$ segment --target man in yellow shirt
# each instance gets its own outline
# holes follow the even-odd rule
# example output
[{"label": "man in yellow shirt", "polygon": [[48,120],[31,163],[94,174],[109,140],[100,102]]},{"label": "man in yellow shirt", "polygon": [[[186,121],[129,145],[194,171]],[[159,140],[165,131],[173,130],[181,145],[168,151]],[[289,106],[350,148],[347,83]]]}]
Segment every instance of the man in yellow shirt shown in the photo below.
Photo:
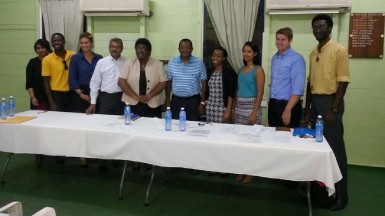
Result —
[{"label": "man in yellow shirt", "polygon": [[44,83],[44,87],[48,100],[50,106],[50,110],[55,111],[62,111],[66,112],[70,111],[70,101],[71,103],[69,84],[69,72],[68,72],[71,56],[75,54],[75,51],[66,50],[64,47],[65,43],[65,39],[63,34],[59,33],[54,33],[51,37],[51,44],[55,51],[45,57],[42,62],[42,74]]},{"label": "man in yellow shirt", "polygon": [[344,140],[343,135],[344,132],[342,118],[344,111],[344,102],[343,98],[345,94],[349,81],[350,76],[348,54],[347,50],[341,45],[331,40],[330,36],[333,26],[332,18],[328,15],[324,14],[320,14],[313,17],[312,24],[313,34],[319,43],[317,47],[311,52],[309,61],[310,67],[307,89],[305,112],[306,121],[310,122],[312,119],[313,127],[318,115],[321,115],[324,120],[324,135],[335,155],[342,174],[342,179],[335,184],[336,192],[336,196],[329,208],[332,210],[340,210],[344,208],[348,202],[347,183],[347,160]]}]

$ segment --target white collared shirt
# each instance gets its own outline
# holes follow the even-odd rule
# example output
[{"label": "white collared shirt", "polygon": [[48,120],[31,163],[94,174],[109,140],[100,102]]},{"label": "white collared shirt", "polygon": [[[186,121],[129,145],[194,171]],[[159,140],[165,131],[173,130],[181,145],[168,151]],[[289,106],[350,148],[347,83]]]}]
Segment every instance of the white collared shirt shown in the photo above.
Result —
[{"label": "white collared shirt", "polygon": [[90,90],[91,104],[96,104],[96,101],[99,91],[104,92],[111,93],[122,92],[121,88],[118,85],[118,81],[121,69],[127,59],[122,56],[116,60],[110,55],[99,60],[96,65],[93,75],[90,82]]}]

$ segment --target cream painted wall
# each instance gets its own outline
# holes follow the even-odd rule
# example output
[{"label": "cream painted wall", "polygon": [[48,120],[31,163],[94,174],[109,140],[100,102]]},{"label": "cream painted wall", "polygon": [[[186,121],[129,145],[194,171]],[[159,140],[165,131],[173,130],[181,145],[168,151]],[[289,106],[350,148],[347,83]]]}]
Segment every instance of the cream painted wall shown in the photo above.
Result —
[{"label": "cream painted wall", "polygon": [[[348,163],[353,164],[385,167],[385,133],[383,132],[385,128],[385,94],[385,70],[385,59],[355,59],[350,59],[351,79],[345,98],[345,102],[346,108],[344,117],[345,135],[345,139],[348,157]],[[309,52],[318,44],[311,32],[311,20],[314,15],[266,15],[265,24],[265,29],[263,54],[264,54],[263,60],[265,68],[265,72],[270,76],[270,65],[272,55],[276,52],[275,44],[275,32],[280,28],[287,26],[292,28],[294,32],[292,47],[303,55],[308,63]],[[349,22],[350,18],[348,14],[333,15],[334,26],[331,38],[348,47]],[[371,0],[369,5],[367,2],[359,0],[352,0],[352,12],[361,13],[372,13],[385,12],[378,9],[385,9],[385,2],[382,0]],[[267,83],[271,82],[269,77]],[[268,94],[268,87],[265,92]]]}]

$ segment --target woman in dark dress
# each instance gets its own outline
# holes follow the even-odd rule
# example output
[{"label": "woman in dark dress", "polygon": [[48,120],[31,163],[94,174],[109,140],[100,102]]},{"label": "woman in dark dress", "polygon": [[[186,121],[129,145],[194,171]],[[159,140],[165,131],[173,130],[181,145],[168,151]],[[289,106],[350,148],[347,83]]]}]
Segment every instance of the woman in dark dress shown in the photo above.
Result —
[{"label": "woman in dark dress", "polygon": [[43,79],[41,73],[42,63],[42,59],[46,56],[51,52],[50,45],[48,41],[44,39],[38,39],[34,45],[34,49],[37,55],[37,57],[30,59],[27,65],[26,70],[26,88],[30,96],[30,109],[47,110],[49,109],[49,105],[44,89],[43,83]]}]

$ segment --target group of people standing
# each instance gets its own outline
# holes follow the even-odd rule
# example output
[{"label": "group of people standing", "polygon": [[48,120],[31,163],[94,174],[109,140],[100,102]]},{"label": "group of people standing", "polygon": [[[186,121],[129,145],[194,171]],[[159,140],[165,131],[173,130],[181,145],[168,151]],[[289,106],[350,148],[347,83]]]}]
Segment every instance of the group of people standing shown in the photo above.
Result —
[{"label": "group of people standing", "polygon": [[54,33],[51,38],[53,53],[47,40],[40,39],[35,43],[34,48],[38,56],[28,63],[26,72],[27,76],[26,87],[30,93],[31,109],[45,109],[55,111],[109,114],[122,115],[124,103],[129,103],[132,108],[132,112],[141,116],[152,117],[162,117],[162,105],[170,106],[173,114],[173,118],[178,118],[178,114],[181,107],[186,109],[188,120],[197,121],[203,114],[207,113],[207,121],[232,123],[234,116],[232,111],[236,110],[235,123],[248,124],[261,123],[261,110],[260,106],[262,99],[265,79],[263,70],[258,61],[259,49],[256,44],[247,41],[242,49],[245,66],[239,70],[239,81],[236,74],[231,68],[224,66],[228,53],[223,47],[214,48],[212,59],[214,66],[207,71],[204,62],[200,59],[192,55],[193,46],[190,39],[181,39],[178,49],[181,55],[169,60],[167,73],[163,66],[163,63],[151,57],[152,46],[149,40],[145,38],[139,38],[135,44],[136,57],[127,60],[121,54],[123,50],[123,41],[118,38],[111,39],[109,45],[110,56],[104,57],[92,51],[93,43],[93,38],[91,34],[86,32],[79,36],[80,52],[78,53],[65,49],[65,37],[59,33]]},{"label": "group of people standing", "polygon": [[[35,43],[34,48],[38,56],[28,63],[26,84],[31,100],[31,109],[47,109],[57,111],[122,115],[125,102],[132,106],[132,112],[145,117],[162,117],[162,105],[170,106],[173,118],[177,119],[180,108],[185,107],[188,121],[198,121],[204,113],[208,122],[244,124],[262,124],[261,104],[264,92],[265,74],[260,61],[260,48],[253,42],[246,42],[242,49],[242,53],[244,65],[235,73],[225,62],[228,56],[227,50],[219,46],[213,50],[212,59],[213,67],[207,70],[203,61],[192,55],[193,45],[190,39],[182,39],[179,43],[179,55],[169,61],[167,71],[163,68],[163,63],[151,57],[152,46],[147,38],[139,38],[135,44],[136,57],[127,60],[121,54],[124,49],[122,39],[112,38],[109,43],[110,56],[103,57],[92,52],[93,36],[87,32],[80,35],[80,50],[78,54],[64,48],[65,39],[62,34],[56,33],[51,36],[52,53],[48,41],[40,39]],[[334,23],[329,15],[321,14],[314,17],[312,21],[313,34],[319,43],[310,55],[310,69],[308,79],[305,112],[305,120],[314,124],[317,115],[323,115],[325,122],[324,135],[336,156],[343,178],[336,185],[337,196],[331,208],[335,210],[344,208],[347,202],[347,164],[343,133],[342,117],[344,110],[343,98],[349,81],[349,67],[346,49],[329,38]],[[282,126],[299,128],[302,117],[302,102],[301,97],[304,93],[306,70],[306,64],[302,55],[292,49],[293,31],[287,27],[277,30],[275,41],[277,52],[273,55],[271,63],[270,95],[268,105],[268,125],[274,127]],[[246,175],[238,175],[236,179],[245,183],[251,182],[253,177]]]}]

